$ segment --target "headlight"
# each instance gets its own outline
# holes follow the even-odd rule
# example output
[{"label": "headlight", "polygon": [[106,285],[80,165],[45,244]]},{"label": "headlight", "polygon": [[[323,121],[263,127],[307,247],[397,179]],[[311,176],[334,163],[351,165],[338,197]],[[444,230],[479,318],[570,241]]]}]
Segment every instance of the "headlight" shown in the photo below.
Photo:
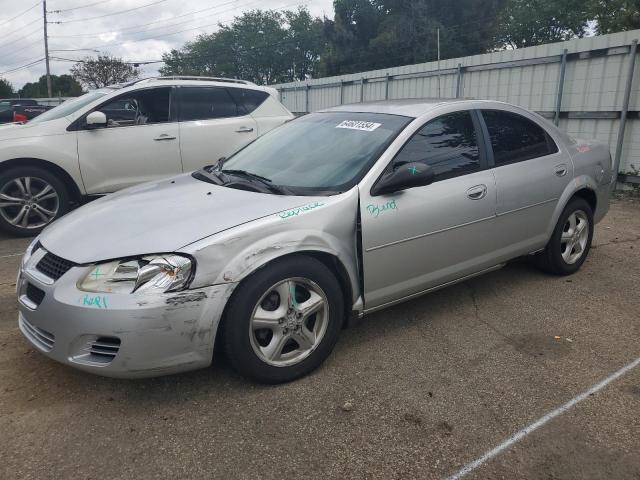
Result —
[{"label": "headlight", "polygon": [[161,293],[179,290],[186,287],[192,276],[193,264],[191,260],[184,256],[173,254],[165,255],[151,255],[136,259],[118,260],[95,265],[88,273],[79,284],[79,288],[84,291],[106,293],[133,293],[154,292]]},{"label": "headlight", "polygon": [[22,265],[25,265],[31,257],[37,244],[39,243],[39,237],[35,237],[37,238],[34,238],[25,251],[25,253],[22,259]]}]

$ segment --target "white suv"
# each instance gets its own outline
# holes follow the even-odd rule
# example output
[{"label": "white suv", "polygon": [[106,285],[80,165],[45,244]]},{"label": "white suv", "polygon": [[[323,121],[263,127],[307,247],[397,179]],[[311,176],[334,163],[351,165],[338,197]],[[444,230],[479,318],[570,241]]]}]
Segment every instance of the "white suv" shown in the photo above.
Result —
[{"label": "white suv", "polygon": [[277,90],[240,80],[198,77],[159,77],[103,88],[66,102],[26,123],[0,126],[0,228],[9,233],[24,236],[34,235],[52,221],[65,213],[75,204],[140,183],[198,169],[231,155],[261,135],[293,118],[292,114],[279,102]]}]

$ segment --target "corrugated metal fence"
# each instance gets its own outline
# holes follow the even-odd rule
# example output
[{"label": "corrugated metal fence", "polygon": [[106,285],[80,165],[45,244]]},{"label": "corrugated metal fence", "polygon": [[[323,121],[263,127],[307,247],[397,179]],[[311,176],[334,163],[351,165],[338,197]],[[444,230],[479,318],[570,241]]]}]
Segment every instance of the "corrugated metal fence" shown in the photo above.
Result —
[{"label": "corrugated metal fence", "polygon": [[283,103],[294,113],[305,113],[337,105],[386,99],[466,97],[480,99],[494,99],[519,105],[539,113],[557,124],[572,136],[595,138],[610,144],[613,156],[619,158],[619,172],[630,175],[626,180],[638,182],[640,166],[640,102],[637,57],[637,41],[640,37],[640,30],[631,31],[521,49],[505,51],[441,61],[439,70],[437,62],[433,62],[292,83],[272,85],[280,91]]}]

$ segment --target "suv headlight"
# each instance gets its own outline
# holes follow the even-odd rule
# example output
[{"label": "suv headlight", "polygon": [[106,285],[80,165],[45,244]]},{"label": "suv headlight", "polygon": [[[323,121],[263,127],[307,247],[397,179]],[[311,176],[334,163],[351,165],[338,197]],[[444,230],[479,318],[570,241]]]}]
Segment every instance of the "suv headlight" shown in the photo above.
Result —
[{"label": "suv headlight", "polygon": [[95,265],[81,281],[78,286],[82,291],[106,293],[164,293],[179,290],[187,287],[192,275],[194,267],[192,260],[185,256],[173,254],[165,255],[150,255],[135,259],[116,260]]}]

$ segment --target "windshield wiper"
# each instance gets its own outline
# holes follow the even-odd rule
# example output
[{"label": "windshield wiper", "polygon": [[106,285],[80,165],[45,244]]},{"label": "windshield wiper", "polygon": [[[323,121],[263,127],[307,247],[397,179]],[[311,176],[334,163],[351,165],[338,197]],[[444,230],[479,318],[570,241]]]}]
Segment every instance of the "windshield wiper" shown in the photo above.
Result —
[{"label": "windshield wiper", "polygon": [[198,170],[192,173],[193,177],[203,181],[217,185],[222,185],[225,183],[220,177],[219,173],[214,173],[204,168],[205,169]]},{"label": "windshield wiper", "polygon": [[275,193],[283,195],[287,194],[291,194],[291,192],[284,188],[280,186],[273,184],[271,179],[262,176],[254,173],[249,172],[245,170],[227,169],[229,170],[219,170],[220,173],[227,175],[242,177],[246,178],[250,180],[256,181],[266,186],[267,188]]}]

